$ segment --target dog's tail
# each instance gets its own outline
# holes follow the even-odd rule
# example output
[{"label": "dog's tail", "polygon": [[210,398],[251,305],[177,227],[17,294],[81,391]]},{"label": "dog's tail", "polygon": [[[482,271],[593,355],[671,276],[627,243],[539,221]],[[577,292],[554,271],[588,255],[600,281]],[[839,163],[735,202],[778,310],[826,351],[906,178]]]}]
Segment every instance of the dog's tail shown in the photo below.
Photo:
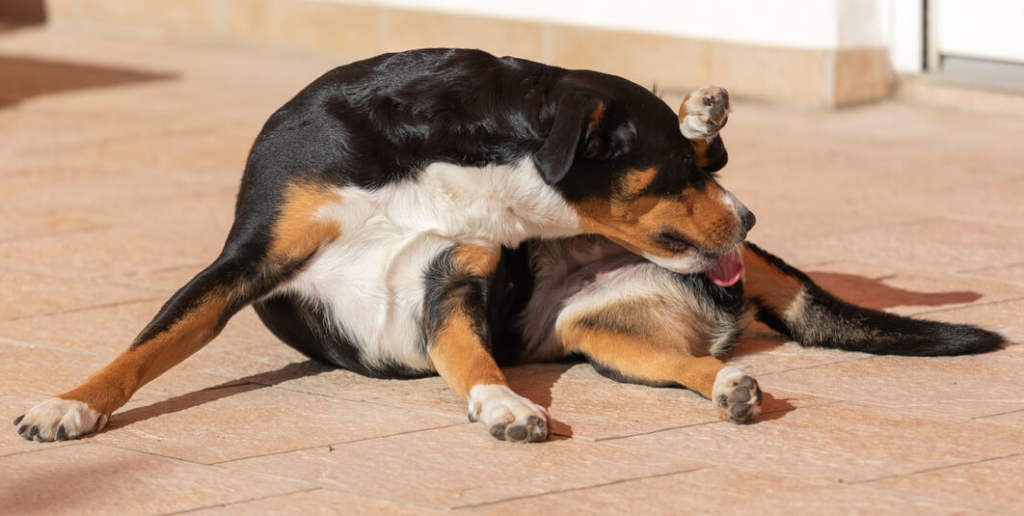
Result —
[{"label": "dog's tail", "polygon": [[747,243],[744,253],[744,297],[757,307],[757,318],[768,326],[807,347],[822,347],[884,355],[935,356],[983,353],[1000,348],[1006,341],[1001,335],[972,326],[913,319],[853,305],[839,299],[822,289],[805,274],[752,244]]}]

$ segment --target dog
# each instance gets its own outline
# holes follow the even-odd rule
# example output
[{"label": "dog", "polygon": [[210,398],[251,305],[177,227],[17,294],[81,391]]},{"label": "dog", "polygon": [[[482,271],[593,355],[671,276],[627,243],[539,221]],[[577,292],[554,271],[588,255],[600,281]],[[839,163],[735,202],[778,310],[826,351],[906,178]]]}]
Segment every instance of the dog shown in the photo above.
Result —
[{"label": "dog", "polygon": [[825,292],[804,274],[745,240],[756,217],[715,179],[728,158],[720,133],[731,109],[727,90],[707,85],[689,94],[677,113],[652,92],[620,77],[589,71],[564,69],[476,50],[428,49],[387,54],[336,68],[314,81],[270,117],[252,146],[241,183],[233,224],[220,257],[177,292],[123,353],[76,388],[33,407],[15,421],[18,433],[28,440],[63,441],[101,430],[111,415],[141,387],[209,343],[237,311],[251,303],[264,323],[280,340],[312,358],[372,377],[419,377],[438,373],[468,404],[468,420],[482,422],[494,438],[515,442],[544,441],[551,431],[546,409],[510,390],[499,365],[581,356],[612,379],[656,386],[682,386],[709,398],[721,419],[744,424],[757,416],[763,396],[755,379],[738,366],[726,366],[720,359],[754,317],[801,344],[880,354],[947,355],[992,351],[1004,343],[1002,336],[975,327],[914,320],[850,305]]}]

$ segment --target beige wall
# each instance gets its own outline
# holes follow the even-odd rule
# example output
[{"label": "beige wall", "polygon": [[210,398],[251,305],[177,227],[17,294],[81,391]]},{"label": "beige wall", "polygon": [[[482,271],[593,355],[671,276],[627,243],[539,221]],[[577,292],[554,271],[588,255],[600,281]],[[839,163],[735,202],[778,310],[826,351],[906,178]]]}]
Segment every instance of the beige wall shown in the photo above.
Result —
[{"label": "beige wall", "polygon": [[728,87],[734,95],[779,103],[815,107],[833,107],[858,103],[887,96],[892,88],[893,77],[885,49],[799,49],[582,27],[536,21],[511,20],[433,11],[418,11],[375,5],[295,0],[46,0],[48,22],[56,26],[148,36],[235,42],[337,53],[341,62],[383,52],[430,46],[476,47],[501,55],[511,55],[574,68],[588,68],[619,74],[646,86],[657,84],[661,89],[684,91],[707,83]]}]

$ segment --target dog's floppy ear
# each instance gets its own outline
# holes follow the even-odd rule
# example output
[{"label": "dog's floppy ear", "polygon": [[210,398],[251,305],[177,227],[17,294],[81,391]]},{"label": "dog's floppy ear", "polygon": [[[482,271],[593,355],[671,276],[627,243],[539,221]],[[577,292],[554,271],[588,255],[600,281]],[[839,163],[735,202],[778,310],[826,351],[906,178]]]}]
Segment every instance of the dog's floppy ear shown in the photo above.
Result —
[{"label": "dog's floppy ear", "polygon": [[577,157],[595,160],[608,160],[627,152],[635,135],[635,129],[628,123],[611,124],[608,114],[608,104],[603,101],[576,96],[571,96],[564,99],[559,103],[551,130],[543,145],[533,157],[534,163],[547,184],[555,184],[562,180],[569,171]]}]

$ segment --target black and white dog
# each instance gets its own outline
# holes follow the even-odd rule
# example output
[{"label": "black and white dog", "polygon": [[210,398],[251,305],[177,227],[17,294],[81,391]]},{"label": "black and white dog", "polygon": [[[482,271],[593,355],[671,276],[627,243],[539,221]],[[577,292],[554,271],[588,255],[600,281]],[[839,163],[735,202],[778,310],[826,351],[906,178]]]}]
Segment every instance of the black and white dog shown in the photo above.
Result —
[{"label": "black and white dog", "polygon": [[677,113],[651,92],[622,78],[590,71],[574,71],[472,50],[434,49],[388,54],[334,69],[307,87],[270,117],[251,149],[239,194],[235,220],[221,256],[172,297],[126,351],[79,387],[36,406],[15,421],[21,436],[42,441],[73,439],[97,430],[142,386],[207,344],[239,309],[253,303],[262,320],[284,342],[311,357],[373,377],[440,375],[469,404],[469,419],[483,422],[496,439],[539,442],[550,434],[546,410],[509,389],[497,360],[541,361],[578,353],[612,378],[655,385],[683,385],[711,399],[722,419],[747,422],[758,412],[762,395],[754,378],[719,360],[753,316],[804,344],[886,354],[935,355],[984,352],[1001,346],[1002,337],[978,328],[912,320],[849,305],[820,290],[808,277],[744,240],[755,217],[714,179],[728,158],[718,133],[728,118],[729,100],[725,89],[707,86],[690,93]]}]

